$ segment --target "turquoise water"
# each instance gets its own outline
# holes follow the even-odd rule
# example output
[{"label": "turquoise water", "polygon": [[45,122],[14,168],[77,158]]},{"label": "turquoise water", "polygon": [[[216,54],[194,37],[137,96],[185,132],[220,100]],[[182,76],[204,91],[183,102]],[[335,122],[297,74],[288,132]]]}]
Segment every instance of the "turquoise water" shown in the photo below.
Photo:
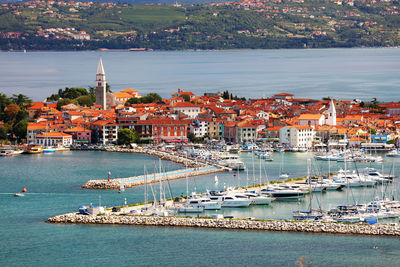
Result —
[{"label": "turquoise water", "polygon": [[[0,263],[4,266],[98,266],[112,265],[129,266],[152,266],[156,265],[171,266],[208,266],[271,265],[294,266],[296,260],[303,256],[305,262],[317,266],[395,266],[400,259],[400,249],[397,238],[270,232],[255,232],[182,228],[171,228],[89,225],[57,225],[43,223],[48,217],[76,210],[79,205],[91,203],[97,204],[100,196],[103,205],[122,205],[126,197],[129,203],[143,200],[143,187],[131,188],[119,195],[116,190],[105,190],[97,191],[80,189],[80,186],[89,179],[106,177],[107,170],[111,171],[113,177],[123,177],[142,174],[145,164],[150,173],[158,162],[156,158],[134,154],[97,152],[61,152],[53,154],[31,155],[22,155],[10,158],[6,157],[0,158],[1,175],[0,202],[2,213],[0,217]],[[239,217],[246,216],[272,218],[289,218],[292,210],[307,206],[307,199],[299,203],[276,202],[270,207],[254,207],[246,209],[231,209],[223,212]],[[304,162],[309,156],[305,153],[284,153],[284,168],[293,176],[305,175],[306,171]],[[188,179],[190,190],[203,191],[207,188],[215,188],[213,175]],[[246,174],[241,172],[239,178],[231,173],[218,173],[220,187],[246,183]],[[346,199],[346,191],[327,193],[320,196],[324,203],[343,203]],[[280,171],[280,154],[274,154],[275,162],[263,163],[262,168],[266,170],[271,178]],[[185,192],[185,180],[170,181],[171,190],[175,196]],[[353,192],[357,199],[366,199],[373,194],[373,189],[360,189]],[[25,186],[29,192],[24,198],[15,198],[11,195]],[[249,167],[249,177],[252,177],[251,154],[240,154]],[[161,164],[168,170],[178,169],[182,167],[167,161]],[[392,162],[385,162],[385,167],[388,171]]]},{"label": "turquoise water", "polygon": [[114,92],[129,88],[137,89],[142,95],[153,91],[167,98],[179,88],[192,91],[197,94],[228,90],[240,96],[251,97],[264,97],[283,92],[294,93],[297,97],[314,98],[320,99],[327,96],[332,96],[339,99],[351,99],[358,98],[370,100],[374,97],[382,101],[398,100],[398,86],[400,82],[400,48],[364,48],[366,49],[256,50],[207,51],[129,52],[38,52],[18,53],[0,52],[0,91],[9,95],[22,93],[40,101],[54,93],[60,88],[94,86],[95,75],[99,58],[102,56],[108,84]]}]

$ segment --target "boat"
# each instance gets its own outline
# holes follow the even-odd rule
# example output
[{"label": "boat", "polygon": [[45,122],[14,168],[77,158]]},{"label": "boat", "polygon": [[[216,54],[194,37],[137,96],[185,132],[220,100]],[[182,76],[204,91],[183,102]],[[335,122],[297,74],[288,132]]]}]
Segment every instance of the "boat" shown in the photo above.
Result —
[{"label": "boat", "polygon": [[212,201],[211,199],[203,197],[199,198],[193,198],[193,197],[189,199],[188,205],[194,206],[197,207],[201,207],[205,210],[217,210],[221,209],[221,203],[220,203],[216,201]]},{"label": "boat", "polygon": [[178,213],[202,213],[204,210],[203,206],[191,204],[188,203],[178,208]]},{"label": "boat", "polygon": [[311,210],[309,211],[297,211],[293,212],[293,218],[296,220],[294,221],[312,220],[319,220],[323,218],[324,216],[323,212],[322,212],[318,210]]},{"label": "boat", "polygon": [[218,164],[232,169],[233,170],[245,170],[246,167],[245,166],[244,162],[240,160],[238,155],[228,154],[230,155],[223,155],[221,156],[219,162],[218,160]]},{"label": "boat", "polygon": [[248,192],[244,192],[243,194],[252,200],[252,204],[255,205],[267,205],[271,204],[271,203],[274,199],[274,198],[269,196],[257,194],[255,191],[246,191]]},{"label": "boat", "polygon": [[29,154],[38,154],[43,152],[43,147],[40,145],[32,145],[28,146],[28,147],[25,152]]},{"label": "boat", "polygon": [[207,191],[208,196],[211,201],[215,201],[221,203],[222,208],[223,207],[248,207],[251,203],[252,205],[252,200],[247,197],[244,198],[240,197],[236,197],[231,191],[229,195],[228,192],[214,191]]},{"label": "boat", "polygon": [[28,192],[26,191],[28,190],[24,187],[21,191],[20,193],[14,193],[14,197],[23,197],[26,195],[24,193]]},{"label": "boat", "polygon": [[43,147],[43,152],[46,153],[52,153],[56,151],[56,149],[52,147],[45,147],[44,149]]},{"label": "boat", "polygon": [[288,186],[289,187],[280,186],[276,186],[278,187],[268,187],[265,189],[261,190],[261,194],[265,194],[277,199],[277,200],[282,199],[296,199],[304,197],[306,193],[309,193],[298,189],[294,189]]},{"label": "boat", "polygon": [[20,150],[13,150],[13,155],[18,155],[23,153],[25,151],[18,149]]},{"label": "boat", "polygon": [[389,151],[386,155],[386,157],[400,157],[400,151],[397,149]]},{"label": "boat", "polygon": [[0,151],[0,156],[13,156],[14,154],[12,150],[4,150]]}]

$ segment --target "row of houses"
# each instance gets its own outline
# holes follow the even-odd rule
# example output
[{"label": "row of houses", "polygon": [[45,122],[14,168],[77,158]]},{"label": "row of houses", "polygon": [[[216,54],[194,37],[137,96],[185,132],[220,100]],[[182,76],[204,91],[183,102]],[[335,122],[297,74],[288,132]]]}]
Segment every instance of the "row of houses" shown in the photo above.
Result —
[{"label": "row of houses", "polygon": [[187,142],[189,138],[205,138],[225,141],[231,143],[242,143],[258,141],[274,142],[293,147],[310,147],[319,143],[326,143],[332,139],[348,138],[355,146],[363,142],[383,143],[396,139],[399,131],[398,123],[400,120],[396,112],[397,103],[387,103],[380,106],[388,113],[373,113],[358,103],[350,101],[299,99],[290,94],[278,94],[269,98],[241,100],[223,99],[220,94],[207,94],[200,96],[179,89],[169,98],[156,103],[124,105],[130,97],[141,97],[136,90],[126,89],[114,95],[117,100],[108,105],[106,111],[100,106],[85,107],[69,104],[57,109],[57,103],[35,102],[27,109],[34,122],[29,123],[27,130],[27,143],[46,144],[61,143],[65,145],[76,143],[115,144],[118,140],[118,130],[127,128],[136,131],[142,139],[154,142]]}]

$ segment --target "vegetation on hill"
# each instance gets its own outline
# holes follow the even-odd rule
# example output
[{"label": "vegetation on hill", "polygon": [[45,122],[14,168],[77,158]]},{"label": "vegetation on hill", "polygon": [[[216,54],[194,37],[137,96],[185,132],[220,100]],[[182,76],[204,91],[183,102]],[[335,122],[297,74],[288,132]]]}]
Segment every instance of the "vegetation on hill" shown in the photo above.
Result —
[{"label": "vegetation on hill", "polygon": [[322,47],[395,46],[400,45],[400,8],[399,1],[379,1],[367,0],[363,1],[313,0],[304,1],[298,0],[266,0],[258,2],[235,2],[220,4],[189,6],[135,5],[106,3],[48,2],[9,4],[0,8],[0,48],[4,50],[14,49],[43,50],[79,50],[104,48],[113,49],[146,48],[153,49],[220,49],[243,48],[318,48]]},{"label": "vegetation on hill", "polygon": [[7,95],[0,93],[0,142],[19,141],[25,139],[27,130],[28,120],[28,113],[26,109],[31,101],[29,98],[22,94],[15,94],[11,97],[7,97]]}]

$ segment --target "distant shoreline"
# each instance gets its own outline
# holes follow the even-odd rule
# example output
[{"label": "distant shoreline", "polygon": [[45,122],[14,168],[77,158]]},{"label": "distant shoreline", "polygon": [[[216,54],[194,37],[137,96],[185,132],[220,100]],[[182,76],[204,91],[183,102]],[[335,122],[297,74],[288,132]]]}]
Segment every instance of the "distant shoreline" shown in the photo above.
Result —
[{"label": "distant shoreline", "polygon": [[399,49],[399,46],[377,47],[333,47],[321,48],[323,47],[315,48],[253,48],[243,48],[221,49],[165,49],[167,50],[159,49],[149,49],[147,48],[143,50],[119,49],[109,49],[103,50],[99,49],[91,50],[35,50],[0,50],[0,52],[5,53],[29,53],[36,52],[34,53],[41,52],[111,52],[136,52],[134,53],[141,52],[209,52],[240,51],[246,51],[269,50],[327,50],[332,50],[343,49],[347,50],[356,49]]}]

